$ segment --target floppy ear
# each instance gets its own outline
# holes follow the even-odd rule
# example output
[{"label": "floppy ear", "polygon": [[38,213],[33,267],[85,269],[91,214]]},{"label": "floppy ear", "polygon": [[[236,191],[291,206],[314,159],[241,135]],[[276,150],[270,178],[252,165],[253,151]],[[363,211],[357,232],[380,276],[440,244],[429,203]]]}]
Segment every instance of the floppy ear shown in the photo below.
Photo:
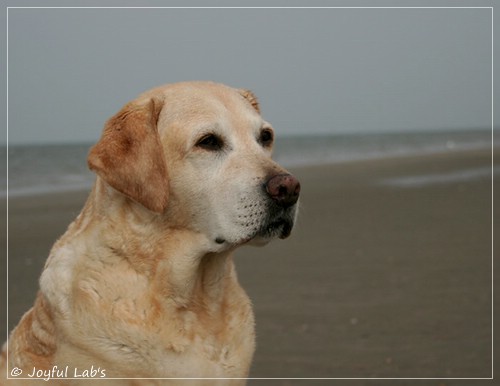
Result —
[{"label": "floppy ear", "polygon": [[238,90],[238,91],[240,94],[241,95],[250,102],[250,103],[259,114],[261,113],[260,110],[259,104],[256,96],[249,90],[243,89]]},{"label": "floppy ear", "polygon": [[89,151],[88,160],[89,168],[94,171],[112,187],[152,211],[160,213],[166,209],[168,200],[168,178],[166,165],[157,129],[157,122],[163,101],[151,99],[145,102],[134,101],[129,103],[106,123],[100,141]]}]

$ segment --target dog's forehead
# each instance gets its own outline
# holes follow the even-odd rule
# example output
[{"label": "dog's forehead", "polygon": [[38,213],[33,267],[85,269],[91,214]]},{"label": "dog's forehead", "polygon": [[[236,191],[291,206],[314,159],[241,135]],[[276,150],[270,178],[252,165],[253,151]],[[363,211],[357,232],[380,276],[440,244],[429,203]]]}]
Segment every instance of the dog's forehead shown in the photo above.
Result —
[{"label": "dog's forehead", "polygon": [[208,83],[189,83],[185,84],[178,84],[160,89],[163,105],[157,125],[165,130],[169,127],[179,127],[197,129],[222,128],[229,128],[239,131],[252,131],[261,127],[263,123],[262,117],[242,95],[235,89],[223,85]]},{"label": "dog's forehead", "polygon": [[246,111],[258,114],[238,90],[232,88],[221,84],[205,83],[182,83],[163,88],[164,106],[168,111],[170,106],[174,110],[186,110],[203,114],[213,112],[221,112],[217,110],[224,110],[241,113]]}]

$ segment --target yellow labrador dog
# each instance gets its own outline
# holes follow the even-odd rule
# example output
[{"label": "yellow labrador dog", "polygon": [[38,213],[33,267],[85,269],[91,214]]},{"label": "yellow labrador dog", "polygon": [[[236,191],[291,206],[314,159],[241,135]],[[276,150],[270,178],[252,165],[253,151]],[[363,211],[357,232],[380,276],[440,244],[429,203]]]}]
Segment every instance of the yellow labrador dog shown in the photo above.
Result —
[{"label": "yellow labrador dog", "polygon": [[107,385],[178,384],[178,380],[163,378],[213,378],[189,382],[204,384],[240,385],[245,383],[254,350],[254,319],[250,300],[238,283],[231,255],[235,248],[245,244],[264,244],[273,238],[289,236],[296,216],[300,186],[296,178],[271,160],[273,129],[261,116],[256,98],[251,92],[208,82],[193,82],[163,86],[144,93],[128,104],[106,123],[101,139],[89,152],[88,165],[97,175],[96,183],[81,213],[53,247],[40,279],[40,289],[33,308],[27,312],[12,333],[2,356],[2,375],[30,384],[33,378],[49,379],[56,384],[85,384],[97,378],[108,378]]}]

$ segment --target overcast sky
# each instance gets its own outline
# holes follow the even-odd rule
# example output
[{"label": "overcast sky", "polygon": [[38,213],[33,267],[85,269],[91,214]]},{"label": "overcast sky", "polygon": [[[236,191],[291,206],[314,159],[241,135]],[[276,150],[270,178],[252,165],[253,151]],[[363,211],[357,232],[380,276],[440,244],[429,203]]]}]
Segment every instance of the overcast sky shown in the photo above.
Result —
[{"label": "overcast sky", "polygon": [[279,134],[367,132],[481,128],[491,128],[491,94],[492,28],[491,9],[12,9],[8,10],[8,68],[9,144],[96,141],[105,121],[124,104],[146,89],[162,84],[186,80],[211,80],[253,90],[260,100],[264,117],[272,123]]}]

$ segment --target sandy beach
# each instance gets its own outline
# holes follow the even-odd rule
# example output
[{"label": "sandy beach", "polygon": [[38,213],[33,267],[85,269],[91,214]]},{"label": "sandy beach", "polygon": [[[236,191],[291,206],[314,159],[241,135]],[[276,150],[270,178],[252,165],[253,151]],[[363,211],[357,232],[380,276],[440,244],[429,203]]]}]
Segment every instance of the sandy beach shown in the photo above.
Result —
[{"label": "sandy beach", "polygon": [[[239,250],[235,257],[240,281],[252,299],[256,315],[258,345],[251,373],[253,378],[445,378],[423,381],[351,380],[347,381],[269,380],[264,381],[252,380],[249,384],[280,385],[325,384],[372,385],[398,384],[461,385],[491,384],[491,381],[445,379],[450,378],[490,378],[492,373],[492,227],[491,174],[484,173],[491,165],[491,151],[469,151],[425,156],[388,159],[292,169],[302,184],[301,209],[297,226],[289,240],[275,242],[263,248],[247,247]],[[81,209],[88,192],[78,192],[9,199],[8,275],[9,279],[9,330],[32,304],[38,285],[37,281],[51,246]],[[5,300],[3,296],[1,308],[3,332],[6,327]],[[6,223],[1,223],[2,246],[6,243]],[[2,277],[6,276],[6,267],[2,264]],[[5,204],[1,204],[2,214],[5,219]],[[494,218],[500,218],[497,204]],[[498,192],[500,186],[496,177],[495,186]]]}]

